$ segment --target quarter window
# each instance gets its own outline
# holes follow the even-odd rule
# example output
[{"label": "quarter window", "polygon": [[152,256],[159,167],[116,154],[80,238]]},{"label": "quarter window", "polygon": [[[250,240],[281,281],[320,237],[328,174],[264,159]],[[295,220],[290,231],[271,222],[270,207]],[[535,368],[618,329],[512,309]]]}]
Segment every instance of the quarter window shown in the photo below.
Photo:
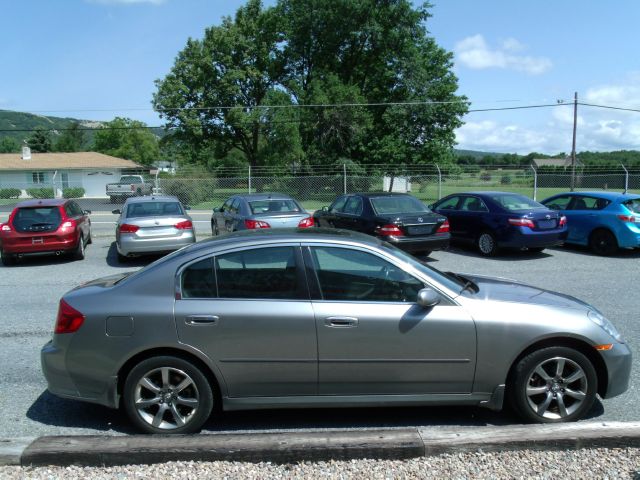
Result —
[{"label": "quarter window", "polygon": [[357,250],[334,247],[312,247],[311,251],[323,300],[345,301],[376,302],[415,302],[418,291],[424,287],[423,283],[410,275],[400,268],[375,255]]},{"label": "quarter window", "polygon": [[217,256],[215,264],[219,298],[281,299],[298,299],[303,297],[302,281],[298,283],[294,247],[273,247],[245,250]]}]

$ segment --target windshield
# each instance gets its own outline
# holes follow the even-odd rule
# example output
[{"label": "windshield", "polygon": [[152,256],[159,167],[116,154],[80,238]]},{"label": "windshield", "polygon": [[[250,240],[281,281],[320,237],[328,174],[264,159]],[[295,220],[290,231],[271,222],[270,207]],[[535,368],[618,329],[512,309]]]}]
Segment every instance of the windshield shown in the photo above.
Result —
[{"label": "windshield", "polygon": [[383,196],[379,197],[374,197],[370,198],[371,203],[374,210],[378,215],[405,213],[422,213],[431,211],[422,202],[415,198],[410,196]]},{"label": "windshield", "polygon": [[640,198],[636,198],[638,199],[634,199],[623,202],[623,204],[627,209],[633,213],[640,214]]},{"label": "windshield", "polygon": [[457,293],[464,294],[467,284],[467,280],[459,276],[446,273],[428,265],[418,261],[416,258],[392,245],[387,242],[383,242],[382,247],[393,252],[394,256],[398,257],[415,268],[417,270],[423,273],[448,289]]},{"label": "windshield", "polygon": [[128,218],[134,218],[158,216],[178,216],[185,215],[181,205],[177,202],[142,202],[138,203],[128,204],[126,216]]},{"label": "windshield", "polygon": [[511,211],[521,210],[542,209],[548,209],[545,206],[525,196],[516,194],[492,194],[488,196],[494,201],[504,208]]},{"label": "windshield", "polygon": [[256,215],[263,214],[269,215],[275,213],[288,213],[301,212],[302,210],[300,206],[292,199],[283,199],[279,200],[268,199],[264,200],[249,201],[249,204],[252,214]]}]

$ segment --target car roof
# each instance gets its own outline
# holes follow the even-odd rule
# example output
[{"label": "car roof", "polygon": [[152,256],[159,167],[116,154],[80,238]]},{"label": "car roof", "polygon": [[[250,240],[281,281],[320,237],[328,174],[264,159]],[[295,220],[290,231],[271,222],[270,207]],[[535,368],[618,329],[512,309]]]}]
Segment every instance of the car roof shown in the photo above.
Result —
[{"label": "car roof", "polygon": [[282,193],[272,192],[267,192],[265,193],[241,194],[234,195],[234,197],[241,198],[248,201],[251,200],[292,200],[291,196]]},{"label": "car roof", "polygon": [[576,191],[572,192],[568,192],[561,194],[556,195],[569,195],[573,196],[582,195],[605,199],[613,201],[614,200],[624,200],[640,198],[640,195],[632,194],[626,194],[618,192],[614,192],[592,191]]},{"label": "car roof", "polygon": [[152,196],[131,197],[126,200],[126,203],[130,204],[137,203],[144,203],[158,201],[170,201],[179,202],[179,200],[176,196],[160,195],[154,195]]},{"label": "car roof", "polygon": [[524,196],[523,194],[514,192],[500,191],[470,191],[466,192],[462,192],[451,195],[464,195],[466,194],[480,196],[503,195],[513,195]]},{"label": "car roof", "polygon": [[71,200],[68,199],[33,199],[27,200],[17,203],[15,208],[32,207],[45,207],[60,206],[65,204]]},{"label": "car roof", "polygon": [[413,196],[409,193],[391,192],[359,192],[354,194],[354,195],[358,195],[367,198],[375,197],[396,196]]}]

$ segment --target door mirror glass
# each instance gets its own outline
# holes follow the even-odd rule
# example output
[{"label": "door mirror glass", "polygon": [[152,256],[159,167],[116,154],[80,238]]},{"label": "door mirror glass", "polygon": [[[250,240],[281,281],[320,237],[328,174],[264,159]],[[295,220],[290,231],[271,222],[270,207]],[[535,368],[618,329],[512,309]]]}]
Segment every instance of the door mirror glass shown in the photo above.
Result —
[{"label": "door mirror glass", "polygon": [[191,210],[191,207],[187,205],[185,205],[184,208],[186,210]]},{"label": "door mirror glass", "polygon": [[219,213],[221,212],[223,207],[215,207],[214,209],[213,207],[213,212],[215,213]]},{"label": "door mirror glass", "polygon": [[114,209],[116,210],[112,210],[112,214],[120,215],[122,213],[120,209]]},{"label": "door mirror glass", "polygon": [[92,211],[90,210],[83,210],[83,214],[86,215],[88,215],[92,213]]},{"label": "door mirror glass", "polygon": [[432,289],[427,287],[422,289],[418,292],[416,301],[418,305],[424,308],[430,308],[436,306],[440,301],[440,295]]}]

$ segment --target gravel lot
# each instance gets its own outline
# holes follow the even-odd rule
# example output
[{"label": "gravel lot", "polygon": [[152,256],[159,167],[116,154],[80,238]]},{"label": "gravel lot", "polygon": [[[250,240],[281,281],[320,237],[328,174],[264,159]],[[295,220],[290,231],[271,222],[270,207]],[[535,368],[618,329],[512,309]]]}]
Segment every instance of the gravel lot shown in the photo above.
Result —
[{"label": "gravel lot", "polygon": [[458,479],[495,478],[552,479],[599,478],[637,478],[640,473],[640,449],[584,449],[575,451],[523,451],[488,453],[471,453],[418,458],[404,461],[388,461],[362,460],[288,464],[221,462],[172,462],[148,466],[128,466],[104,468],[56,467],[27,468],[15,467],[0,467],[0,477],[4,479],[43,479],[62,478],[69,480],[90,478],[95,479],[203,479],[207,478],[296,479],[431,479],[453,478]]},{"label": "gravel lot", "polygon": [[[47,393],[39,362],[39,349],[50,338],[60,296],[79,283],[120,271],[140,268],[148,261],[136,261],[119,264],[110,237],[99,237],[87,249],[87,258],[80,263],[53,257],[25,259],[18,267],[0,268],[0,297],[2,301],[2,320],[0,324],[0,407],[3,414],[0,418],[0,437],[76,434],[124,434],[132,432],[123,414],[99,406],[59,399]],[[639,315],[636,295],[640,260],[640,251],[625,251],[612,258],[595,257],[581,249],[550,249],[540,254],[514,253],[492,259],[485,259],[468,250],[456,249],[445,252],[434,252],[429,262],[439,269],[501,276],[515,279],[579,297],[593,304],[615,323],[634,350],[640,341]],[[488,425],[511,424],[519,421],[508,413],[498,414],[484,409],[463,407],[434,407],[430,408],[404,408],[301,410],[238,412],[224,413],[211,420],[204,431],[275,431],[308,429],[389,428],[409,426],[454,425]],[[640,420],[639,381],[640,369],[635,367],[630,391],[620,397],[596,404],[588,419],[603,421]]]}]

